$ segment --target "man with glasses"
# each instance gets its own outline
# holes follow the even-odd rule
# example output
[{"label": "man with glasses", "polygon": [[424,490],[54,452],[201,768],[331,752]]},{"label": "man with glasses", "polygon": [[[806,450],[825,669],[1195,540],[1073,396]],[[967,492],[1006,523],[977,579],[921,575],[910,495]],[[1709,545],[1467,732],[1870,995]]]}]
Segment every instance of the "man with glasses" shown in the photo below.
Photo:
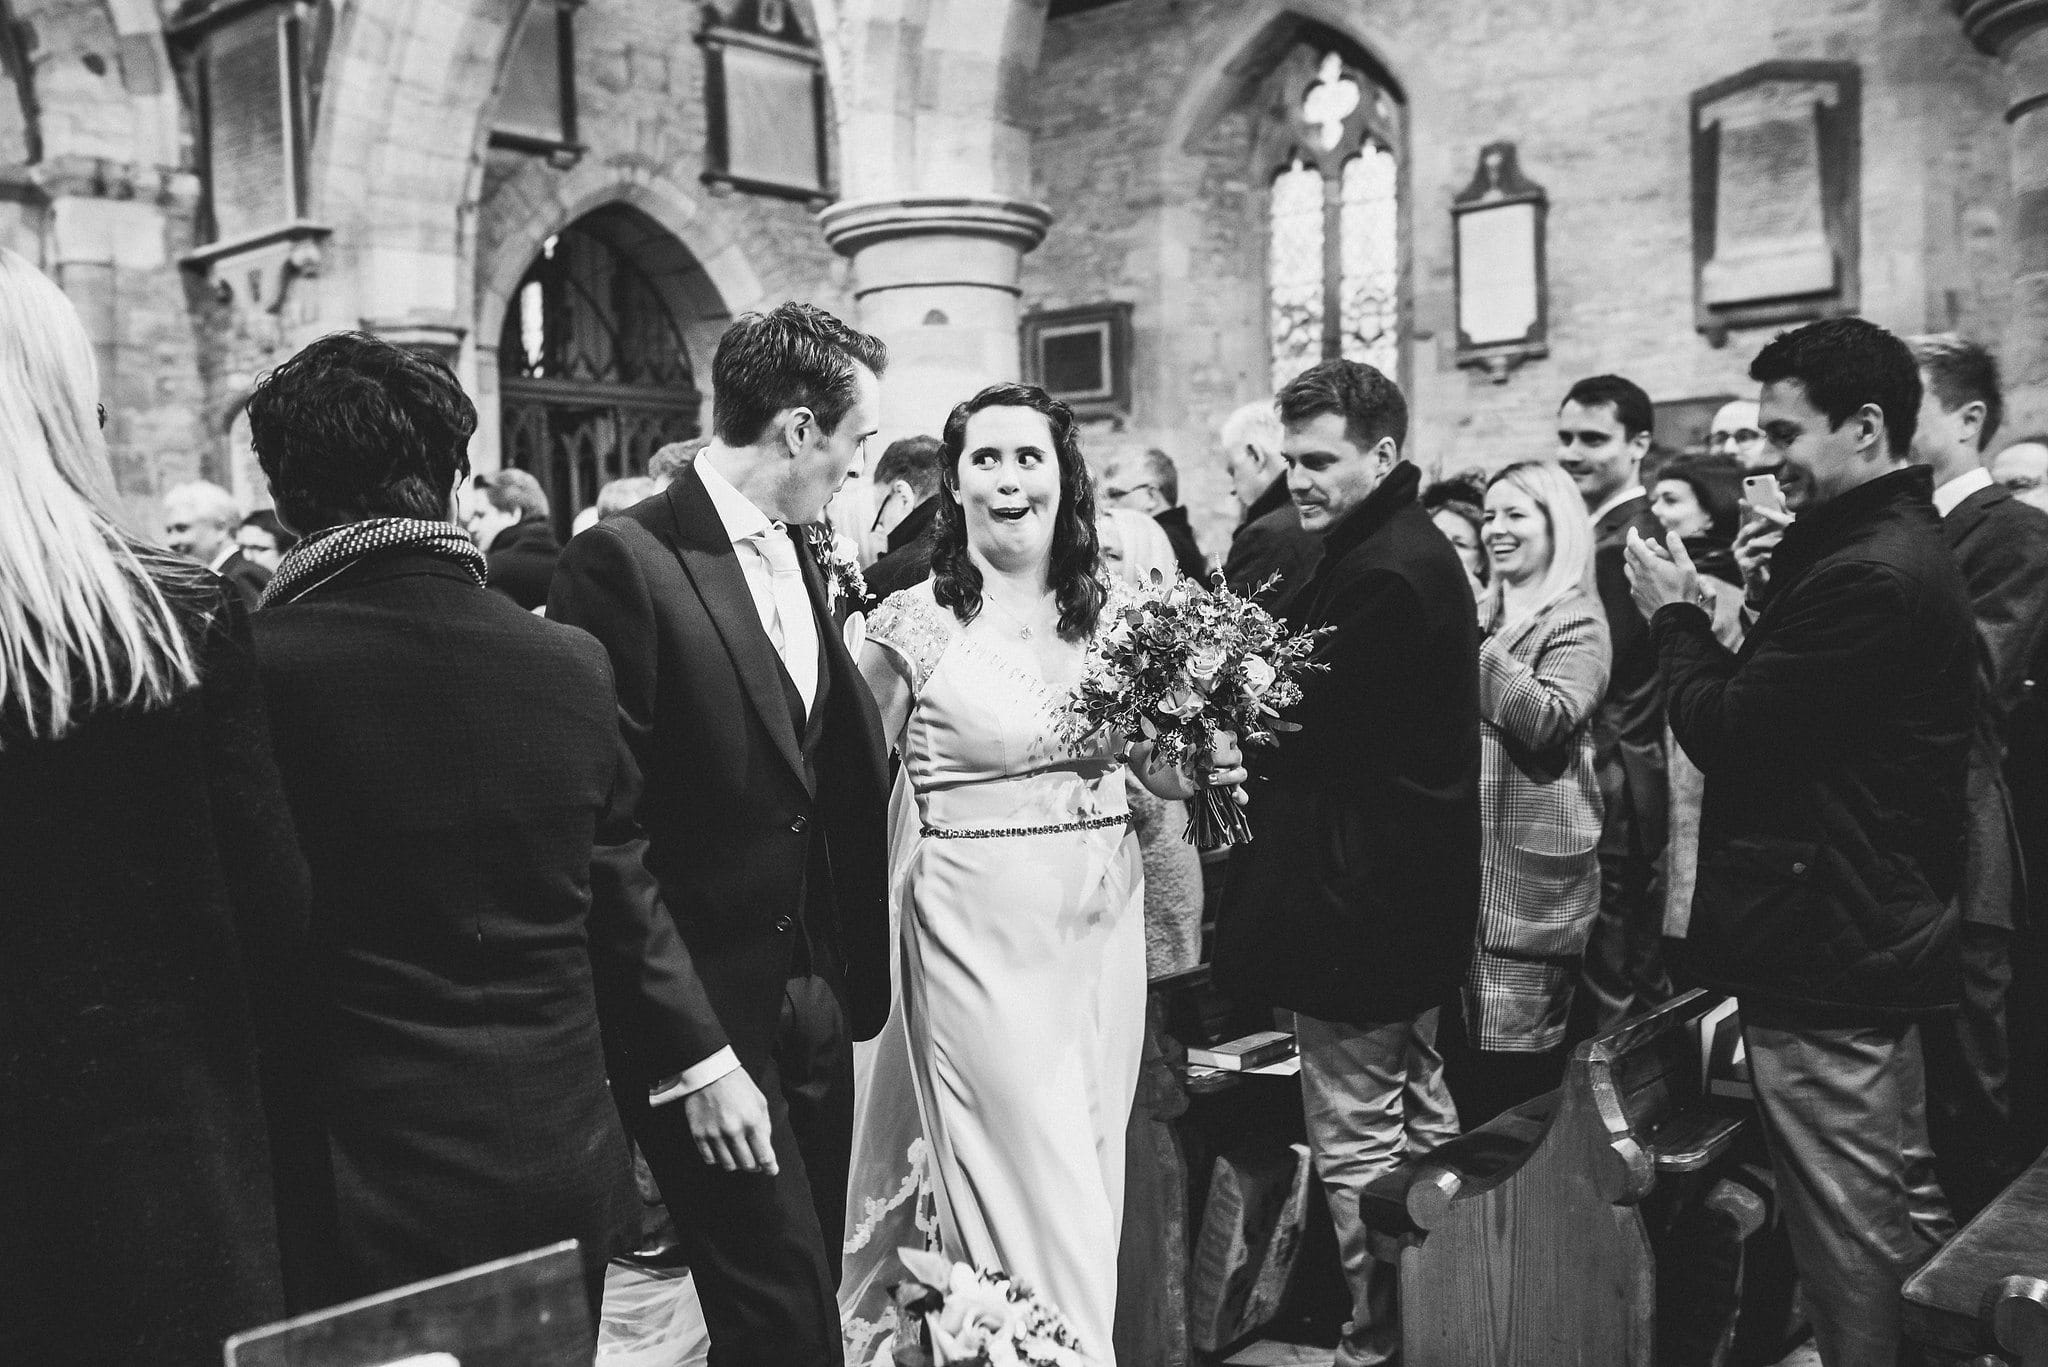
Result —
[{"label": "man with glasses", "polygon": [[1766,473],[1775,469],[1778,462],[1760,428],[1758,403],[1752,400],[1734,399],[1724,404],[1716,413],[1710,425],[1708,444],[1710,454],[1734,460],[1746,474]]},{"label": "man with glasses", "polygon": [[1153,447],[1139,456],[1117,457],[1104,474],[1102,493],[1105,506],[1147,514],[1167,533],[1180,573],[1201,582],[1207,581],[1207,564],[1192,530],[1185,507],[1179,504],[1177,467],[1168,453]]},{"label": "man with glasses", "polygon": [[879,506],[869,533],[886,536],[886,550],[863,574],[871,603],[877,604],[895,592],[928,579],[941,480],[942,446],[937,438],[923,434],[892,441],[871,473]]}]

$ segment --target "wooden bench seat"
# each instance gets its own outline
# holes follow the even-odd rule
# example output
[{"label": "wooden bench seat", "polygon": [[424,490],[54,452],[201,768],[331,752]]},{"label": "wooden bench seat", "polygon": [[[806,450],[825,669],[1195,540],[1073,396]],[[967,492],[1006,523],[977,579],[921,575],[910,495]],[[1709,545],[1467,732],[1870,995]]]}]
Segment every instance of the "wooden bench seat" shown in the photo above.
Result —
[{"label": "wooden bench seat", "polygon": [[1907,1337],[1940,1360],[2007,1364],[2011,1367],[2048,1367],[2048,1152],[2037,1161],[1908,1280],[1902,1292],[1902,1327]]}]

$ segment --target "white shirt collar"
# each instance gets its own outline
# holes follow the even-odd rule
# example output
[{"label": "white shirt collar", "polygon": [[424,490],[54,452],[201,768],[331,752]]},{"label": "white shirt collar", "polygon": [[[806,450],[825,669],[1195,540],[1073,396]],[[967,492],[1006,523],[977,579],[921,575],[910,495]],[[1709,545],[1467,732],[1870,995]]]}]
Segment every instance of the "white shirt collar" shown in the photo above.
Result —
[{"label": "white shirt collar", "polygon": [[212,560],[208,567],[211,572],[219,574],[225,564],[239,552],[240,546],[231,540]]},{"label": "white shirt collar", "polygon": [[772,519],[742,493],[718,470],[707,448],[694,463],[730,540],[736,545],[771,531],[776,524]]},{"label": "white shirt collar", "polygon": [[1610,511],[1631,499],[1646,496],[1646,492],[1640,482],[1634,482],[1611,494],[1591,514],[1591,520],[1596,523]]},{"label": "white shirt collar", "polygon": [[1976,492],[1990,486],[1993,482],[1990,472],[1980,465],[1952,478],[1936,487],[1932,495],[1933,502],[1939,514],[1944,517],[1950,515],[1961,502]]}]

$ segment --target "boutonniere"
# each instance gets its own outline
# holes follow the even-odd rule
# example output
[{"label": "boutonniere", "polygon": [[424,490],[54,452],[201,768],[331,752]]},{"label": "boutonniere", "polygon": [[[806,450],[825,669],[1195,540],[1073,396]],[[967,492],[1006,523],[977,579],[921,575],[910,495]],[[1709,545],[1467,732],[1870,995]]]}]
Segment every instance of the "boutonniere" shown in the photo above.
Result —
[{"label": "boutonniere", "polygon": [[836,614],[843,608],[857,609],[866,602],[868,591],[859,566],[848,544],[837,538],[826,523],[806,524],[803,531],[826,580],[829,610]]}]

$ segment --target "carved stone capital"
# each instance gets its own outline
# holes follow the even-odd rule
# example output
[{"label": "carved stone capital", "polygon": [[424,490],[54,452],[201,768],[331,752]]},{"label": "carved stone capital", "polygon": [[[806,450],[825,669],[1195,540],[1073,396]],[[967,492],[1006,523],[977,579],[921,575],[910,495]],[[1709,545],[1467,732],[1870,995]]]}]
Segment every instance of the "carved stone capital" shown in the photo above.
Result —
[{"label": "carved stone capital", "polygon": [[1045,205],[1006,197],[977,195],[931,196],[844,200],[827,207],[819,215],[820,226],[830,246],[850,257],[875,244],[906,238],[932,236],[988,238],[1006,243],[1020,254],[1033,250],[1043,239],[1052,221],[1052,213]]},{"label": "carved stone capital", "polygon": [[2048,0],[1950,0],[1968,38],[1980,51],[1993,56],[2003,56],[2016,40],[2048,26]]}]

